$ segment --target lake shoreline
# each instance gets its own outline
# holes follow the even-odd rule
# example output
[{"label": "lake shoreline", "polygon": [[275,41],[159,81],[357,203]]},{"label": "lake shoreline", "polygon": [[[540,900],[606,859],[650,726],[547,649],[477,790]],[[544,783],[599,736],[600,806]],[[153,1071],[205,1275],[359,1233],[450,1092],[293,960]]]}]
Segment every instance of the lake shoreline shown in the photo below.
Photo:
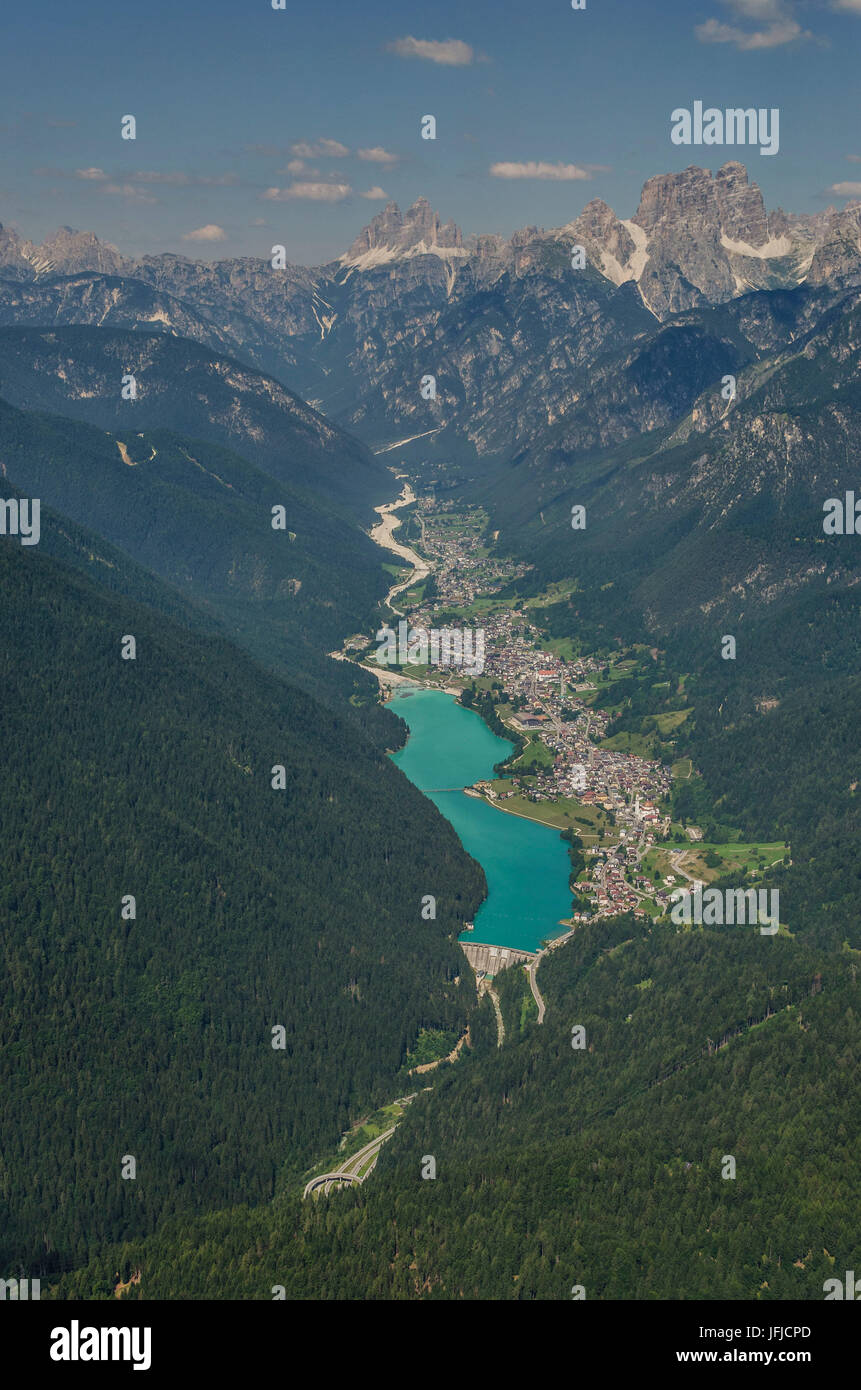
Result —
[{"label": "lake shoreline", "polygon": [[[459,934],[461,943],[477,940],[487,945],[534,951],[564,931],[571,914],[570,867],[567,847],[557,828],[521,812],[507,811],[473,789],[476,782],[484,781],[510,743],[489,727],[478,711],[461,704],[451,692],[426,686],[417,691],[408,711],[401,703],[406,692],[395,691],[387,705],[409,725],[407,743],[392,759],[415,786],[434,803],[456,833],[466,851],[483,867],[489,892],[475,915],[475,932]],[[485,807],[506,811],[502,822],[488,815]],[[444,701],[434,698],[444,693],[448,698]]]}]

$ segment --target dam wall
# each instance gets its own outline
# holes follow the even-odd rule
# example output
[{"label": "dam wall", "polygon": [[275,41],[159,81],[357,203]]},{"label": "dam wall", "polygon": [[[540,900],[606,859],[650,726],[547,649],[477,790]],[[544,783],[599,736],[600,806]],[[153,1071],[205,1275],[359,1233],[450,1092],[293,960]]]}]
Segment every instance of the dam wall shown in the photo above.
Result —
[{"label": "dam wall", "polygon": [[500,946],[496,946],[475,942],[460,942],[461,946],[469,963],[477,974],[496,975],[502,970],[516,964],[527,964],[536,959],[538,953]]}]

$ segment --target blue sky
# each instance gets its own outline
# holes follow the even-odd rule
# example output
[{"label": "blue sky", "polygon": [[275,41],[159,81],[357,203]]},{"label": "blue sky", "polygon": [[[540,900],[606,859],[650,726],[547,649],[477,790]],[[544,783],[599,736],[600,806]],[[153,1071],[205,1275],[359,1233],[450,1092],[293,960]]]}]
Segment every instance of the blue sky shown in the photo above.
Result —
[{"label": "blue sky", "polygon": [[[61,224],[95,232],[131,256],[169,251],[206,258],[265,254],[282,242],[290,260],[317,265],[340,254],[389,197],[405,208],[421,193],[467,233],[564,224],[595,196],[632,216],[646,177],[739,157],[762,187],[768,206],[807,213],[861,194],[861,132],[858,61],[861,50],[861,0],[586,0],[586,10],[573,11],[570,0],[441,0],[419,5],[397,0],[286,0],[286,10],[273,10],[271,0],[143,0],[127,5],[111,0],[42,0],[38,5],[8,7],[0,56],[0,221],[39,241]],[[764,158],[757,150],[677,147],[670,142],[670,113],[699,99],[709,105],[780,108],[780,153]],[[438,140],[420,139],[420,119],[436,115]],[[120,139],[121,117],[136,116],[137,140]]]}]

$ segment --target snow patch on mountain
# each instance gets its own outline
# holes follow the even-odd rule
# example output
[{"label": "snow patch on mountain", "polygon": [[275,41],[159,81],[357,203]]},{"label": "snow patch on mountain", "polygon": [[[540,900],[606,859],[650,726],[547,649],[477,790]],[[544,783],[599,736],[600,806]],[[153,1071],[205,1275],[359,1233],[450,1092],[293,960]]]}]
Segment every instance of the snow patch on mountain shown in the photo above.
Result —
[{"label": "snow patch on mountain", "polygon": [[755,247],[748,242],[730,239],[723,231],[720,238],[720,245],[728,251],[740,255],[762,259],[768,259],[782,257],[791,253],[793,249],[793,243],[790,237],[785,235],[769,239],[763,246]]}]

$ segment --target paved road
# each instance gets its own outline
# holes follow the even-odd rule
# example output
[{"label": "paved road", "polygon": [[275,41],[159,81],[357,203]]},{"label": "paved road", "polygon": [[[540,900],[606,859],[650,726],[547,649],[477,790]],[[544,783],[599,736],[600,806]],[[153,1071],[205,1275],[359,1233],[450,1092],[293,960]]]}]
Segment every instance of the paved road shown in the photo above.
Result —
[{"label": "paved road", "polygon": [[389,1130],[378,1136],[346,1160],[337,1170],[311,1179],[304,1189],[303,1197],[307,1198],[314,1190],[322,1189],[325,1196],[333,1187],[347,1184],[364,1182],[375,1166],[382,1144],[395,1132],[396,1126],[392,1126]]},{"label": "paved road", "polygon": [[552,941],[536,955],[535,959],[525,966],[529,981],[532,994],[538,1008],[538,1023],[542,1024],[545,1016],[546,1006],[537,985],[536,973],[541,961],[549,952],[568,941],[575,934],[573,929]]},{"label": "paved road", "polygon": [[497,1045],[499,1049],[503,1046],[505,1039],[505,1032],[499,999],[493,988],[488,983],[487,990],[493,1003],[497,1021],[497,1034],[498,1032]]},{"label": "paved road", "polygon": [[688,850],[683,849],[681,850],[670,850],[669,856],[673,869],[679,873],[690,882],[699,882],[702,881],[693,877],[683,866],[682,859],[686,857]]},{"label": "paved road", "polygon": [[538,989],[535,974],[540,957],[534,961],[530,962],[526,969],[532,994],[538,1008],[538,1023],[543,1024],[546,1008],[545,1003]]}]

